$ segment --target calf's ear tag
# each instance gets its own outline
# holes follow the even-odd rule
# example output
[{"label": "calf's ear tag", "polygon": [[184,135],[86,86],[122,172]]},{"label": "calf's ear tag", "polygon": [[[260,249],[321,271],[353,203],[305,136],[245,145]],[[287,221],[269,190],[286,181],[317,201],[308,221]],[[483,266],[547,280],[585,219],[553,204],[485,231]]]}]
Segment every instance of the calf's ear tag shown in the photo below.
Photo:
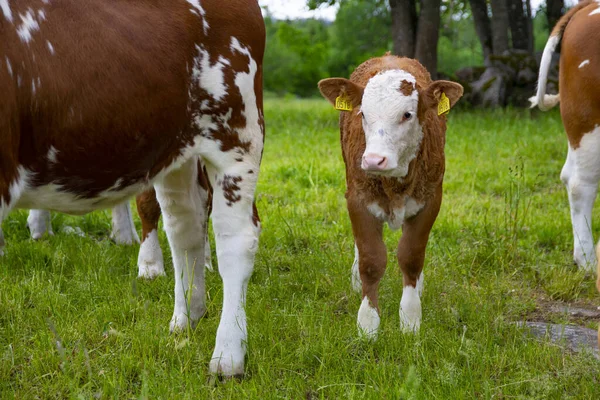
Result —
[{"label": "calf's ear tag", "polygon": [[450,102],[447,96],[442,92],[440,100],[438,104],[438,116],[443,115],[448,113],[450,109]]},{"label": "calf's ear tag", "polygon": [[352,109],[352,105],[349,98],[347,97],[345,93],[336,98],[334,109],[341,111],[351,111]]}]

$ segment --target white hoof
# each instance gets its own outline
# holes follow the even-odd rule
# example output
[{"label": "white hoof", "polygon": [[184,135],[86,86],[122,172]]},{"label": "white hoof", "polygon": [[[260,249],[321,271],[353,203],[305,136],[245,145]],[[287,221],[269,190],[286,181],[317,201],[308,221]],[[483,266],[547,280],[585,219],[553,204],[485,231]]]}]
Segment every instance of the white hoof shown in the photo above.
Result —
[{"label": "white hoof", "polygon": [[419,331],[422,316],[421,303],[417,288],[410,286],[405,286],[403,289],[402,299],[401,299],[399,312],[400,318],[400,327],[403,332],[408,333],[415,333]]},{"label": "white hoof", "polygon": [[576,249],[574,252],[574,261],[577,266],[584,271],[593,272],[596,270],[597,264],[597,260],[595,252],[590,252],[590,254],[585,254],[582,249]]},{"label": "white hoof", "polygon": [[163,256],[158,239],[158,235],[156,230],[152,230],[141,244],[138,256],[138,277],[142,278],[151,279],[156,277],[165,275],[164,263]]},{"label": "white hoof", "polygon": [[242,376],[244,373],[245,353],[246,353],[242,346],[235,346],[238,348],[231,348],[234,346],[231,346],[220,349],[216,346],[209,365],[209,373],[216,375],[220,375],[226,377]]},{"label": "white hoof", "polygon": [[358,313],[357,324],[360,338],[361,336],[370,340],[374,340],[377,338],[378,330],[380,323],[380,318],[376,309],[370,305],[368,298],[365,296],[362,302]]}]

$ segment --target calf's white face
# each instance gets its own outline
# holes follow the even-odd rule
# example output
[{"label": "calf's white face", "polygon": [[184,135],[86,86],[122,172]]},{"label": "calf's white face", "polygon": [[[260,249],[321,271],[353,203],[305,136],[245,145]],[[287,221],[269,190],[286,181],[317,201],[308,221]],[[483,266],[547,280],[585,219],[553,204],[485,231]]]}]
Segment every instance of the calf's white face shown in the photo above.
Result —
[{"label": "calf's white face", "polygon": [[417,117],[417,111],[419,99],[414,76],[402,70],[387,70],[370,79],[364,90],[360,111],[362,118],[362,124],[366,141],[366,148],[362,157],[361,168],[369,173],[387,176],[404,177],[408,172],[409,163],[416,157],[423,135],[422,128]]}]

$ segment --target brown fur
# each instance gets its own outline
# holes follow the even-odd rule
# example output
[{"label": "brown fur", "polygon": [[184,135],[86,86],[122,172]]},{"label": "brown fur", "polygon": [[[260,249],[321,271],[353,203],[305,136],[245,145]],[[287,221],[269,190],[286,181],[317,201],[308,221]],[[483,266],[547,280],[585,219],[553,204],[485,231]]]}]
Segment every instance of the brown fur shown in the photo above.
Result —
[{"label": "brown fur", "polygon": [[[561,100],[560,107],[563,123],[571,146],[575,149],[579,147],[581,139],[585,134],[591,132],[600,122],[600,89],[600,74],[598,70],[600,63],[600,31],[597,26],[600,22],[600,14],[588,15],[600,5],[595,2],[584,2],[577,5],[561,18],[555,27],[553,32],[562,32],[561,54],[559,70],[559,83]],[[590,60],[590,64],[580,69],[579,64],[586,59]]]},{"label": "brown fur", "polygon": [[[161,171],[170,165],[181,149],[190,144],[198,133],[189,124],[188,106],[199,110],[201,101],[209,101],[212,112],[222,114],[231,109],[233,113],[228,126],[220,125],[214,132],[214,138],[220,141],[222,150],[247,151],[248,143],[243,143],[231,129],[245,126],[241,96],[234,83],[235,71],[247,71],[247,57],[229,49],[232,35],[249,47],[253,57],[260,67],[264,48],[264,28],[259,8],[254,2],[206,0],[202,2],[210,28],[206,37],[199,16],[190,13],[190,3],[147,0],[105,2],[97,0],[41,3],[27,0],[10,3],[15,20],[31,6],[35,11],[43,5],[46,17],[28,45],[23,44],[17,35],[15,26],[0,15],[0,53],[3,65],[6,57],[12,63],[14,78],[2,64],[0,80],[3,84],[0,100],[0,199],[10,202],[9,186],[17,176],[17,164],[35,173],[34,187],[57,183],[67,191],[82,197],[94,198],[121,178],[119,190],[134,184],[148,183]],[[201,90],[194,94],[194,104],[188,104],[189,70],[194,63],[196,43],[204,44],[213,64],[221,54],[231,61],[231,67],[225,69],[225,83],[230,89],[224,99],[218,103]],[[259,66],[255,82],[257,104],[262,105],[262,70]],[[45,157],[51,145],[58,151],[57,163],[49,167]],[[31,81],[39,79],[40,84],[33,95]],[[56,54],[49,54],[46,40],[52,43]],[[17,85],[17,75],[25,84]],[[121,203],[124,199],[115,199],[114,204]],[[79,138],[74,146],[73,136]]]},{"label": "brown fur", "polygon": [[416,87],[407,82],[401,84],[400,91],[406,95],[417,89],[419,95],[418,118],[423,128],[424,136],[416,158],[410,163],[407,175],[401,179],[384,177],[368,174],[361,168],[361,160],[366,146],[357,99],[352,100],[357,106],[350,112],[342,112],[340,116],[340,129],[343,158],[346,166],[347,206],[359,255],[360,274],[363,286],[363,296],[367,296],[374,307],[378,307],[378,284],[386,269],[387,251],[382,237],[383,222],[374,217],[366,206],[375,202],[389,215],[393,209],[403,207],[408,196],[424,206],[421,211],[403,224],[403,235],[398,247],[398,261],[404,277],[404,284],[414,286],[422,269],[428,237],[440,207],[442,194],[442,184],[445,167],[444,148],[445,143],[446,117],[437,115],[437,106],[442,92],[446,93],[453,106],[462,95],[462,87],[456,83],[445,81],[432,82],[428,71],[416,60],[387,55],[382,57],[370,59],[359,65],[348,80],[334,78],[321,81],[319,87],[323,95],[332,102],[340,91],[352,87],[352,93],[359,93],[362,101],[362,91],[371,78],[383,71],[400,68],[416,77]]}]

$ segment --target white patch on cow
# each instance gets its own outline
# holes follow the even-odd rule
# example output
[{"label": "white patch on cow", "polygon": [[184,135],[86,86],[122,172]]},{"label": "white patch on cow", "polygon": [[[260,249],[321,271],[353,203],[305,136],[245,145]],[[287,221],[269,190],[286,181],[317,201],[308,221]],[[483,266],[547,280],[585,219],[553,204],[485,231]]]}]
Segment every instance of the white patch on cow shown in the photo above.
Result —
[{"label": "white patch on cow", "polygon": [[414,199],[410,197],[406,197],[405,202],[405,219],[411,218],[412,217],[416,215],[423,209],[424,205],[423,203],[417,203]]},{"label": "white patch on cow", "polygon": [[[118,191],[114,190],[106,190],[100,193],[95,198],[86,198],[64,190],[62,186],[53,183],[42,186],[27,188],[20,197],[18,202],[14,205],[16,208],[39,209],[41,208],[71,214],[84,214],[102,208],[111,208],[123,202],[148,188],[148,184],[144,183],[135,184],[122,189]],[[29,176],[29,171],[27,171],[25,176]]]},{"label": "white patch on cow", "polygon": [[600,14],[600,1],[598,7],[591,12],[590,12],[589,16],[597,14]]},{"label": "white patch on cow", "polygon": [[9,4],[8,0],[0,0],[0,8],[1,8],[5,18],[7,21],[12,22],[13,20],[12,12]]},{"label": "white patch on cow", "polygon": [[54,164],[57,162],[57,157],[58,151],[54,146],[50,146],[50,147],[46,156],[46,157],[49,162],[49,163]]},{"label": "white patch on cow", "polygon": [[190,9],[191,12],[202,17],[204,34],[207,35],[208,33],[209,25],[206,19],[206,13],[204,9],[201,6],[198,0],[186,0],[187,2],[193,6],[195,10]]},{"label": "white patch on cow", "polygon": [[574,248],[573,254],[575,263],[585,269],[592,271],[596,266],[597,261],[594,249],[594,242],[592,234],[592,212],[595,199],[597,195],[598,182],[600,178],[600,159],[598,155],[600,151],[600,127],[596,125],[595,129],[583,136],[577,149],[572,149],[569,145],[567,159],[561,172],[561,178],[567,189],[569,199],[573,232]]},{"label": "white patch on cow", "polygon": [[129,202],[116,206],[112,210],[112,231],[111,238],[118,244],[130,245],[134,243],[140,243],[140,241],[134,223]]},{"label": "white patch on cow", "polygon": [[36,91],[36,82],[33,78],[32,81],[32,85],[31,83],[32,90],[32,94],[35,95]]},{"label": "white patch on cow", "polygon": [[13,77],[13,73],[12,66],[8,57],[5,56],[5,60],[7,68],[8,71],[10,76]]},{"label": "white patch on cow", "polygon": [[400,304],[399,314],[400,318],[400,326],[402,331],[407,332],[417,332],[420,327],[422,313],[421,308],[421,300],[417,288],[416,288],[409,285],[404,287]]},{"label": "white patch on cow", "polygon": [[[255,146],[259,146],[262,150],[262,132],[256,128],[259,127],[259,114],[256,101],[255,86],[255,76],[257,72],[257,66],[256,62],[252,57],[248,48],[240,43],[235,37],[232,37],[230,48],[232,52],[240,52],[248,57],[248,64],[247,68],[249,72],[237,72],[235,75],[235,83],[240,92],[244,106],[244,110],[243,114],[246,120],[246,126],[237,132],[242,141],[250,141]],[[252,152],[256,157],[260,157],[261,150]],[[259,164],[258,158],[255,165]]]},{"label": "white patch on cow", "polygon": [[51,224],[51,217],[50,212],[46,210],[32,209],[29,213],[27,220],[27,225],[30,231],[31,237],[32,239],[37,240],[41,238],[47,231],[50,236],[54,234]]},{"label": "white patch on cow", "polygon": [[[363,128],[366,140],[366,147],[364,155],[375,155],[387,158],[387,168],[376,173],[387,176],[404,177],[408,172],[409,163],[416,157],[423,135],[422,128],[417,118],[418,94],[416,89],[408,96],[404,95],[399,89],[403,80],[415,85],[416,81],[414,76],[403,70],[389,70],[378,74],[369,80],[364,90],[361,108],[363,119]],[[403,116],[408,112],[412,115],[408,120],[403,120]]]},{"label": "white patch on cow", "polygon": [[165,275],[163,256],[158,239],[158,233],[154,228],[148,235],[141,244],[138,256],[138,277],[142,278],[151,279],[156,277]]},{"label": "white patch on cow", "polygon": [[21,23],[17,30],[18,35],[23,42],[28,44],[32,39],[32,34],[40,29],[39,23],[35,18],[35,13],[30,7],[25,14],[18,14],[21,19]]},{"label": "white patch on cow", "polygon": [[377,338],[378,330],[380,323],[380,318],[376,309],[371,306],[367,296],[365,296],[362,301],[359,309],[357,321],[358,331],[359,329],[359,335],[368,339],[373,340]]},{"label": "white patch on cow", "polygon": [[46,20],[46,16],[44,10],[40,9],[39,11],[38,9],[38,18],[40,21],[44,21]]},{"label": "white patch on cow", "polygon": [[218,103],[227,93],[227,87],[224,82],[224,74],[223,70],[226,65],[223,61],[226,61],[221,55],[215,64],[211,65],[209,53],[201,46],[195,45],[199,55],[194,60],[194,64],[192,70],[192,78],[199,86],[207,91],[209,95],[215,99]]},{"label": "white patch on cow", "polygon": [[47,47],[51,55],[54,55],[55,53],[55,51],[53,46],[51,42],[50,41],[46,41]]},{"label": "white patch on cow", "polygon": [[584,61],[579,65],[578,69],[579,68],[581,68],[590,63],[589,59]]},{"label": "white patch on cow", "polygon": [[354,247],[355,252],[355,256],[354,261],[352,265],[351,272],[351,277],[352,287],[355,292],[360,293],[362,292],[362,282],[360,277],[359,262],[359,252],[356,243]]},{"label": "white patch on cow", "polygon": [[388,217],[388,216],[384,209],[376,202],[367,205],[367,208],[371,214],[381,221],[387,221]]},{"label": "white patch on cow", "polygon": [[22,84],[22,78],[19,74],[17,77],[17,86],[20,88]]}]

